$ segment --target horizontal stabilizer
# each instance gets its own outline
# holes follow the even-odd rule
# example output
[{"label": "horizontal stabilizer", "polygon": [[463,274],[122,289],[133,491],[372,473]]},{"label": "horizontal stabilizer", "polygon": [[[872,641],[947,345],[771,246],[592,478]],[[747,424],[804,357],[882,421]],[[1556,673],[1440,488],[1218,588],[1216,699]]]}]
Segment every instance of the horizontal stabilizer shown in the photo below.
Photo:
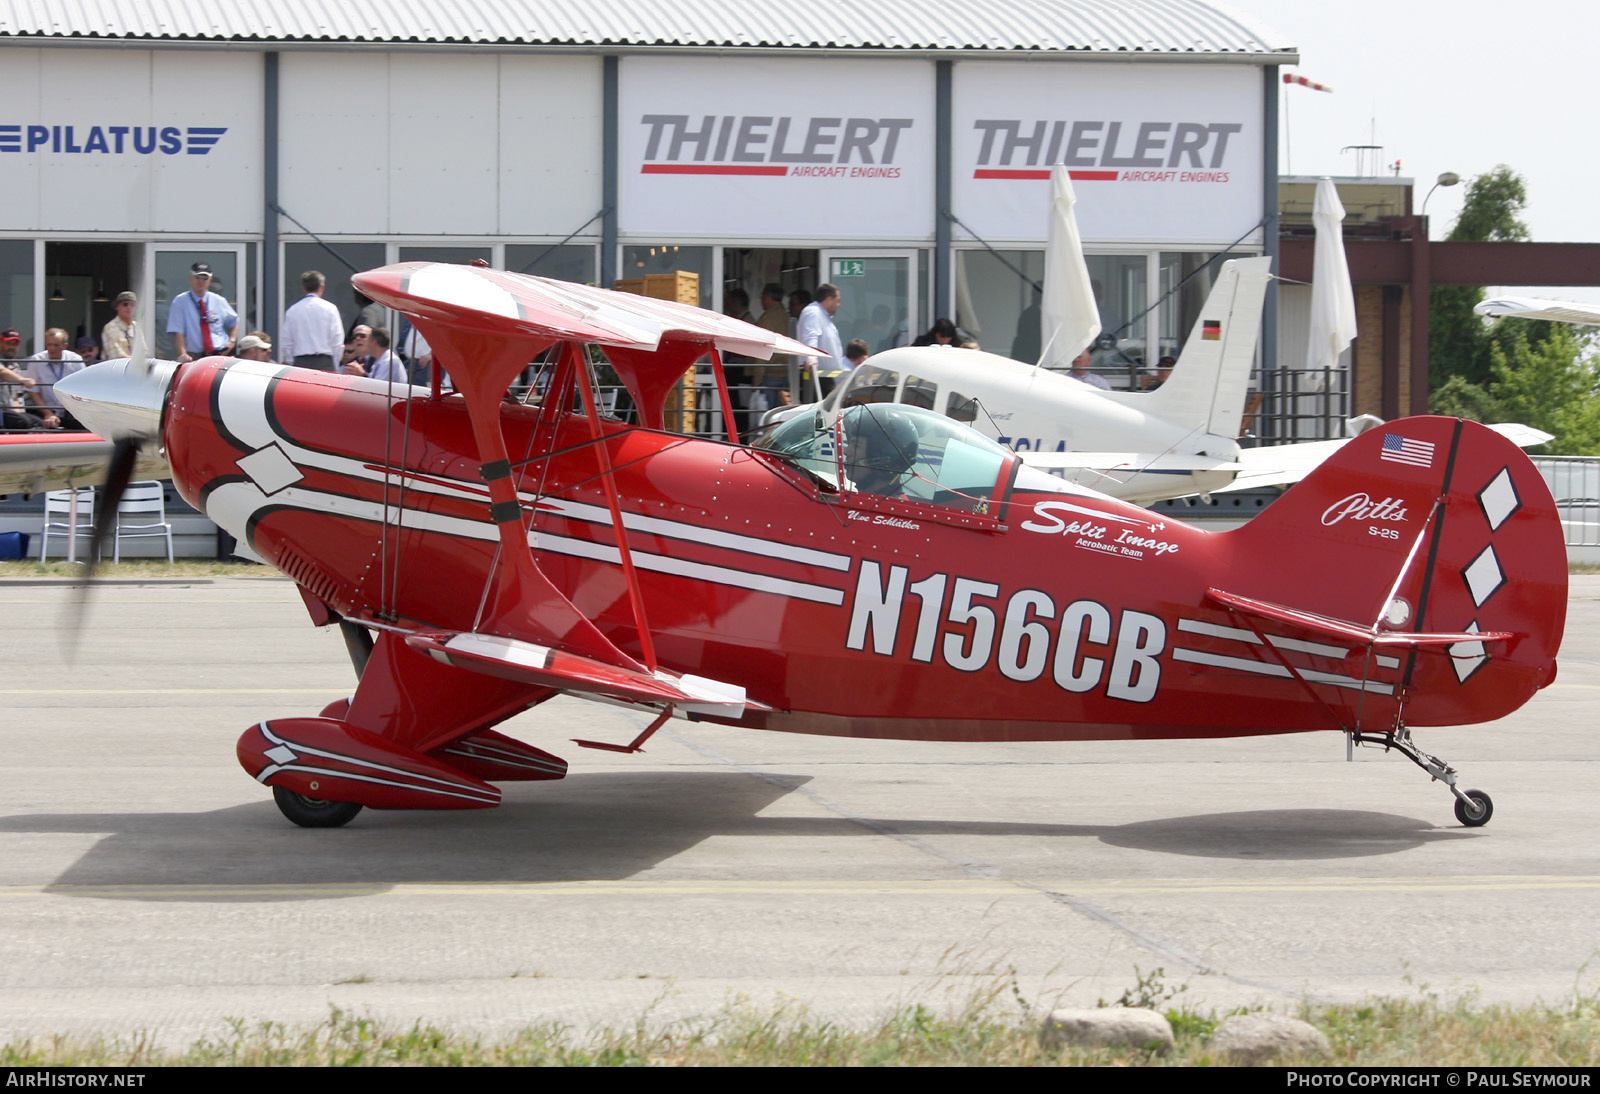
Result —
[{"label": "horizontal stabilizer", "polygon": [[1476,632],[1430,633],[1375,630],[1356,623],[1283,605],[1233,594],[1211,587],[1206,593],[1209,599],[1225,607],[1243,614],[1298,628],[1359,646],[1375,646],[1409,648],[1443,647],[1464,643],[1488,643],[1505,641],[1517,636],[1510,632]]},{"label": "horizontal stabilizer", "polygon": [[741,687],[693,676],[677,677],[664,672],[642,673],[575,654],[511,638],[479,633],[423,633],[406,636],[407,645],[451,666],[538,686],[650,705],[671,704],[684,712],[738,718],[746,709],[771,709],[747,699]]},{"label": "horizontal stabilizer", "polygon": [[1246,464],[1198,454],[1156,454],[1135,452],[1068,452],[1022,451],[1017,454],[1024,463],[1042,469],[1083,469],[1105,471],[1180,473],[1202,471],[1237,472],[1245,470]]},{"label": "horizontal stabilizer", "polygon": [[[1276,486],[1286,487],[1302,480],[1317,466],[1347,443],[1349,439],[1332,439],[1243,449],[1237,457],[1242,470],[1231,484],[1211,491],[1215,493],[1239,492]],[[1523,423],[1495,423],[1486,426],[1524,450],[1553,440],[1553,435]]]}]

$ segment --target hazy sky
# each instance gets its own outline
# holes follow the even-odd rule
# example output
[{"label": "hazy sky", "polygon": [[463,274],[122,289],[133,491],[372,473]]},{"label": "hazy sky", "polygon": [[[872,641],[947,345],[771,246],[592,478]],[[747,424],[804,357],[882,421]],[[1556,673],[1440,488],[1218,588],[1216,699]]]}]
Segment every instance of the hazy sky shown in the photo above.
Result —
[{"label": "hazy sky", "polygon": [[[1221,0],[1250,25],[1279,32],[1267,40],[1297,47],[1302,62],[1286,70],[1335,88],[1331,94],[1290,86],[1279,95],[1284,130],[1280,138],[1280,170],[1297,175],[1357,174],[1355,154],[1340,152],[1344,146],[1375,143],[1384,146],[1384,162],[1402,161],[1401,174],[1415,179],[1418,206],[1440,172],[1455,171],[1465,179],[1506,163],[1525,178],[1529,199],[1524,218],[1535,241],[1600,243],[1600,153],[1594,121],[1600,85],[1600,5],[1593,0],[1519,0],[1511,4],[1465,0]],[[1433,239],[1446,234],[1459,210],[1464,184],[1435,191],[1427,207]],[[1600,300],[1600,289],[1570,295]],[[1556,289],[1539,289],[1539,296],[1563,295]]]}]

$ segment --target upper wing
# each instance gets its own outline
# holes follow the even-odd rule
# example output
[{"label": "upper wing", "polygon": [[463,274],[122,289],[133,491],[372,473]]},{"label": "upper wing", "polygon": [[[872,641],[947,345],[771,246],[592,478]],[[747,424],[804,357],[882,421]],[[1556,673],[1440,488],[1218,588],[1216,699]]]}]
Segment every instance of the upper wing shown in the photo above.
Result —
[{"label": "upper wing", "polygon": [[647,351],[658,349],[663,341],[689,341],[764,360],[776,354],[815,355],[818,351],[788,337],[742,321],[688,305],[589,286],[480,267],[408,261],[357,275],[351,281],[366,295],[409,315],[494,333],[522,333],[544,338]]}]

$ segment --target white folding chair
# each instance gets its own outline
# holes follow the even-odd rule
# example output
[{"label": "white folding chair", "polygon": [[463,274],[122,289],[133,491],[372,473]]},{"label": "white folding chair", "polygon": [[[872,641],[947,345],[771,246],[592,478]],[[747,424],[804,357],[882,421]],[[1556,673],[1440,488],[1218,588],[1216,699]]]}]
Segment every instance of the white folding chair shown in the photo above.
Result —
[{"label": "white folding chair", "polygon": [[[120,545],[123,538],[165,536],[168,562],[173,562],[172,525],[165,520],[163,483],[156,481],[144,481],[129,484],[118,506],[115,527],[114,562],[120,562]],[[153,516],[154,520],[139,522],[138,518]]]},{"label": "white folding chair", "polygon": [[40,562],[47,560],[49,537],[54,532],[57,538],[77,536],[81,546],[87,547],[92,541],[96,492],[94,487],[77,488],[77,502],[75,519],[73,513],[73,489],[46,491],[44,521],[40,539],[41,547]]}]

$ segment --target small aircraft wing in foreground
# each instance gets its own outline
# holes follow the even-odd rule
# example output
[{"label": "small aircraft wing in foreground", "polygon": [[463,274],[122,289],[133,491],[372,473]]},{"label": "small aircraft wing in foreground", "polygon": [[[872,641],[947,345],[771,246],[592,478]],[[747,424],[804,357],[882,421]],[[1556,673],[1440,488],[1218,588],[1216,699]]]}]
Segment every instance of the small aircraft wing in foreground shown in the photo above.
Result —
[{"label": "small aircraft wing in foreground", "polygon": [[[93,434],[77,432],[33,432],[28,433],[0,434],[0,494],[32,494],[51,490],[98,485],[103,482],[113,449],[112,443]],[[165,459],[155,452],[141,455],[135,474],[137,479],[164,479],[170,475]]]},{"label": "small aircraft wing in foreground", "polygon": [[[561,778],[566,761],[493,727],[561,692],[631,705],[656,715],[631,752],[671,715],[757,729],[883,738],[987,741],[1210,737],[1334,729],[1401,752],[1450,785],[1462,823],[1483,824],[1493,809],[1486,794],[1457,788],[1454,769],[1415,747],[1409,727],[1486,721],[1510,713],[1553,679],[1566,606],[1565,552],[1550,493],[1523,453],[1493,431],[1449,418],[1411,418],[1354,439],[1245,528],[1206,533],[1026,467],[1014,452],[934,410],[885,403],[848,406],[829,422],[799,415],[749,445],[693,438],[659,429],[666,392],[692,361],[709,354],[726,409],[719,356],[804,352],[788,339],[707,312],[499,272],[410,262],[356,276],[358,288],[416,322],[457,385],[454,393],[217,357],[142,375],[118,361],[87,368],[58,387],[70,409],[132,450],[161,440],[183,496],[297,583],[315,623],[343,628],[360,672],[355,694],[309,716],[268,719],[244,731],[237,756],[295,823],[341,825],[362,808],[482,808],[499,802],[501,782]],[[626,383],[646,424],[633,426],[601,415],[593,364],[602,354]],[[508,381],[541,354],[552,362],[537,406],[505,403]]]}]

